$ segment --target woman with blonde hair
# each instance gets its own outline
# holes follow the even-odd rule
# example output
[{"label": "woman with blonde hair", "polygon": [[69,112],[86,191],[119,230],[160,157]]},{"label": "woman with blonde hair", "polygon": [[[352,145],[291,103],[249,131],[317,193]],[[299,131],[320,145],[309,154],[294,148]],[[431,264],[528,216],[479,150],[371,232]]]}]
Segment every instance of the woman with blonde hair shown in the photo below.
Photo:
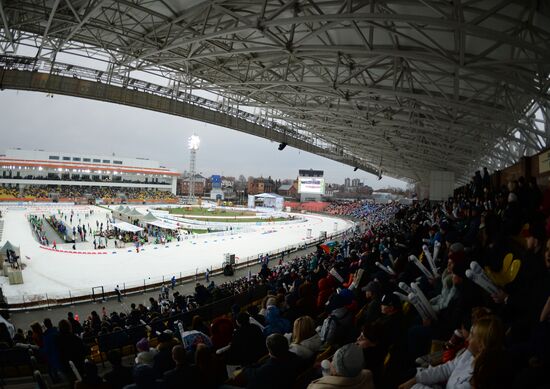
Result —
[{"label": "woman with blonde hair", "polygon": [[294,321],[292,336],[287,335],[290,339],[289,351],[294,353],[300,358],[308,360],[315,356],[319,351],[322,344],[321,338],[315,330],[315,324],[313,320],[310,316],[301,316]]},{"label": "woman with blonde hair", "polygon": [[495,356],[503,352],[504,337],[505,333],[504,326],[499,318],[495,316],[488,316],[480,319],[473,324],[468,340],[468,348],[466,349],[454,359],[444,364],[434,367],[430,367],[426,369],[419,369],[415,376],[408,381],[400,385],[398,389],[427,389],[438,387],[440,383],[446,382],[446,389],[469,389],[472,387],[470,382],[474,371],[474,367],[491,356]]}]

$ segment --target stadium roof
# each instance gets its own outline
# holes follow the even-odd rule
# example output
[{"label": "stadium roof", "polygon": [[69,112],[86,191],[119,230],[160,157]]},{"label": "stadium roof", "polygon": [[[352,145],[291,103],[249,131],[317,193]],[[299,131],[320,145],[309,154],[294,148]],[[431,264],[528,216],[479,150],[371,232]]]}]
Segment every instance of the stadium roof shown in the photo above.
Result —
[{"label": "stadium roof", "polygon": [[494,168],[510,165],[523,155],[533,154],[547,147],[549,139],[550,6],[544,1],[498,0],[413,0],[343,1],[328,0],[202,1],[22,0],[0,3],[0,52],[22,55],[31,46],[34,58],[43,61],[62,61],[72,54],[102,63],[98,80],[144,73],[163,77],[171,87],[166,93],[178,90],[211,92],[223,105],[242,110],[250,109],[271,121],[271,126],[284,125],[283,138],[304,140],[311,145],[326,145],[314,152],[368,171],[416,181],[426,181],[431,170],[450,170],[463,179],[482,164]]}]

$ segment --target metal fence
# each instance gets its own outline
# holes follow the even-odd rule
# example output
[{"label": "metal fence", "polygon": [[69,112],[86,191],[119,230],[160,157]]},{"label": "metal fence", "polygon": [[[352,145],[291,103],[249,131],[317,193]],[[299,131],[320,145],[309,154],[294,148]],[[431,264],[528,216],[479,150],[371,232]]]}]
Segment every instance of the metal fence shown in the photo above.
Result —
[{"label": "metal fence", "polygon": [[[25,294],[15,297],[6,297],[7,307],[11,311],[45,308],[66,305],[71,305],[75,303],[93,301],[98,298],[98,294],[93,292],[94,288],[102,287],[104,297],[112,297],[116,296],[115,288],[116,284],[108,284],[104,285],[97,285],[93,288],[77,289],[69,289],[65,292],[61,292],[37,294]],[[172,277],[176,277],[176,282],[180,285],[184,283],[193,282],[199,279],[204,279],[204,272],[208,269],[210,276],[223,273],[223,267],[218,268],[197,268],[191,273],[173,273],[122,282],[118,284],[123,294],[131,294],[147,292],[158,288],[166,283],[170,283]],[[306,239],[300,243],[261,253],[264,255],[268,254],[271,259],[279,259],[283,252],[287,255],[316,245],[326,241],[344,237],[353,232],[355,225],[342,231],[330,234],[323,238],[319,237]],[[236,258],[235,269],[245,268],[257,263],[259,255]]]}]

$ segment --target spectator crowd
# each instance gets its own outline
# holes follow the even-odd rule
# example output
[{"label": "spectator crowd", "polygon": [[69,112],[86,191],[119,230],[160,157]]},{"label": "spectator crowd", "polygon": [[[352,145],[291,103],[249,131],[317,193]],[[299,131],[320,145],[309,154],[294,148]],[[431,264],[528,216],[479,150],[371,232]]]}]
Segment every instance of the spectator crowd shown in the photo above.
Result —
[{"label": "spectator crowd", "polygon": [[94,200],[97,199],[103,199],[106,201],[111,201],[117,199],[127,201],[159,201],[174,200],[178,198],[167,190],[143,188],[132,188],[111,186],[107,187],[91,186],[51,185],[34,185],[27,186],[20,191],[17,187],[0,187],[0,200],[3,198],[9,199],[14,198],[37,199],[77,199],[86,198]]},{"label": "spectator crowd", "polygon": [[[394,204],[379,205],[357,202],[330,205],[327,213],[352,216],[360,220],[360,230],[335,245],[320,245],[315,253],[283,262],[264,263],[258,273],[216,286],[197,284],[194,295],[185,297],[164,287],[158,300],[151,298],[149,306],[131,306],[127,313],[94,312],[81,324],[70,314],[55,327],[46,318],[43,325],[36,323],[26,335],[21,329],[14,336],[0,323],[0,341],[10,348],[14,343],[33,343],[50,368],[50,376],[75,381],[67,361],[72,360],[83,377],[74,387],[96,388],[196,388],[391,388],[547,388],[550,365],[550,244],[549,237],[550,189],[542,193],[534,181],[512,181],[505,187],[495,188],[477,172],[470,184],[443,203],[417,202],[410,206]],[[228,312],[205,317],[193,314],[210,304],[261,288],[267,291],[263,299],[247,306],[233,305]],[[109,371],[100,378],[96,364],[85,361],[89,347],[108,351]],[[121,363],[120,348],[130,337],[138,353],[131,368]],[[177,318],[186,313],[194,316],[189,324]]]}]

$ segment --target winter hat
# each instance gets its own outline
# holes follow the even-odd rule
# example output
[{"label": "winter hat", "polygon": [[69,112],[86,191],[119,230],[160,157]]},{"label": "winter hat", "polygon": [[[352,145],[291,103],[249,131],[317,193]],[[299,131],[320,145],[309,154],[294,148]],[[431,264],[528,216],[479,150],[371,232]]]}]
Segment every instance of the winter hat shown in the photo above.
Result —
[{"label": "winter hat", "polygon": [[357,376],[362,371],[364,363],[364,358],[363,353],[360,347],[354,343],[350,343],[338,349],[334,355],[332,363],[338,375],[340,376],[352,378]]},{"label": "winter hat", "polygon": [[346,298],[337,293],[333,293],[329,298],[326,304],[327,311],[332,311],[336,309],[344,307],[346,304]]},{"label": "winter hat", "polygon": [[381,287],[380,283],[377,281],[370,281],[364,288],[363,286],[363,291],[367,292],[368,291],[372,292],[372,293],[376,294],[380,293]]},{"label": "winter hat", "polygon": [[146,338],[142,338],[136,343],[136,347],[138,351],[149,351],[150,347],[148,340]]},{"label": "winter hat", "polygon": [[145,351],[138,353],[135,360],[137,366],[138,365],[147,365],[152,366],[154,361],[154,357],[155,355],[153,352],[149,351]]},{"label": "winter hat", "polygon": [[463,244],[459,242],[454,242],[456,243],[451,244],[449,248],[449,251],[452,253],[462,252],[466,249],[465,248]]},{"label": "winter hat", "polygon": [[337,292],[340,296],[344,298],[345,302],[345,305],[348,305],[352,303],[354,298],[354,294],[353,293],[350,289],[344,288],[339,288],[337,291]]}]

